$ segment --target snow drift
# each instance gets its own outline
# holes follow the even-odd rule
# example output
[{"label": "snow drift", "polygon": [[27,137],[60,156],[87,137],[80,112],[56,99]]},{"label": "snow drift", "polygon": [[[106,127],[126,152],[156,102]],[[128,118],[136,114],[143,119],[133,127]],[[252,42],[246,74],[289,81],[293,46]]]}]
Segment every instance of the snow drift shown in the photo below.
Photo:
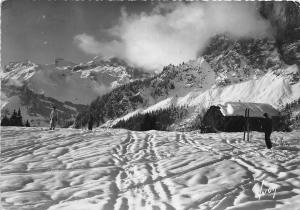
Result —
[{"label": "snow drift", "polygon": [[[97,130],[93,132],[83,131],[76,129],[59,129],[54,131],[42,130],[38,128],[24,128],[8,127],[1,130],[1,175],[0,186],[2,207],[6,209],[31,210],[134,210],[162,209],[169,210],[208,209],[216,210],[249,209],[284,209],[297,210],[300,204],[299,165],[299,130],[288,133],[274,132],[272,136],[272,142],[276,145],[273,152],[266,149],[262,133],[255,132],[251,133],[251,142],[244,142],[242,133],[201,134],[194,132],[162,132],[158,131],[138,132],[117,129],[111,130]],[[261,187],[265,190],[269,188],[276,189],[276,193],[273,199],[273,192],[262,195]]]}]

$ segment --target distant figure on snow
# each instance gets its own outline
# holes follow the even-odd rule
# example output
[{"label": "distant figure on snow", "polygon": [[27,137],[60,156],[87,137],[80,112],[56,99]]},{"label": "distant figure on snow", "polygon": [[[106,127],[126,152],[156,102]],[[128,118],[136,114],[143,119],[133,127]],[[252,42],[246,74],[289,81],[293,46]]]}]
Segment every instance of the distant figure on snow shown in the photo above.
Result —
[{"label": "distant figure on snow", "polygon": [[92,114],[89,115],[88,126],[88,130],[92,130],[94,122],[94,120]]},{"label": "distant figure on snow", "polygon": [[56,106],[54,105],[53,104],[52,109],[50,115],[50,130],[55,130],[56,125],[58,120],[58,113],[56,109]]},{"label": "distant figure on snow", "polygon": [[266,114],[265,112],[263,116],[265,117],[262,124],[262,128],[265,133],[265,142],[268,149],[271,149],[272,147],[272,143],[270,139],[270,138],[272,131],[272,119],[268,116],[267,112]]}]

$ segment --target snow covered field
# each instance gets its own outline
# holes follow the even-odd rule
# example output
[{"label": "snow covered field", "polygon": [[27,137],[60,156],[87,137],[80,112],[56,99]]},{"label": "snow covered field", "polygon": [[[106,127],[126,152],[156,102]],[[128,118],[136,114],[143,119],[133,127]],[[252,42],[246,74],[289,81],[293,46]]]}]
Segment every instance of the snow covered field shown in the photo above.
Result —
[{"label": "snow covered field", "polygon": [[286,133],[274,132],[271,137],[277,145],[273,152],[266,149],[264,144],[263,133],[253,132],[250,143],[242,142],[243,133],[200,134],[195,132],[184,133],[151,131],[145,132],[136,132],[124,130],[97,130],[92,132],[70,129],[58,129],[54,131],[50,131],[40,128],[27,128],[1,127],[1,179],[0,183],[1,197],[1,204],[4,209],[24,209],[97,210],[119,210],[134,209],[139,210],[148,209],[157,210],[162,209],[169,210],[200,209],[244,209],[250,210],[267,209],[276,209],[295,210],[300,208],[300,131]]}]

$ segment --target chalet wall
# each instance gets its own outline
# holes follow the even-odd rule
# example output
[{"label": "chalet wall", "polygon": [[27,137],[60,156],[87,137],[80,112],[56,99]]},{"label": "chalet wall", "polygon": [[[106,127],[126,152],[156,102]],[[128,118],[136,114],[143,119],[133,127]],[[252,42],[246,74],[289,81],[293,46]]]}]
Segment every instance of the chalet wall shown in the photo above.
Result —
[{"label": "chalet wall", "polygon": [[[215,106],[211,106],[206,113],[203,118],[201,125],[201,132],[205,133],[216,132],[220,131],[223,132],[242,132],[244,131],[245,121],[245,117],[243,116],[225,116],[221,113],[220,108],[221,107]],[[250,130],[253,131],[263,132],[262,128],[262,124],[264,119],[263,117],[252,117],[250,116],[249,120]],[[285,130],[286,126],[284,117],[276,116],[272,118],[272,122],[273,130],[276,131],[280,131]]]}]

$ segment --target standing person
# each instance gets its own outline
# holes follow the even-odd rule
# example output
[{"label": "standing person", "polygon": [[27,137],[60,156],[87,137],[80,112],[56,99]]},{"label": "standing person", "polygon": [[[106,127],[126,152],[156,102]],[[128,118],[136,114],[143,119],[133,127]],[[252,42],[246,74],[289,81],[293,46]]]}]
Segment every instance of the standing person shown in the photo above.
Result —
[{"label": "standing person", "polygon": [[266,114],[265,112],[263,116],[265,117],[262,124],[263,131],[265,132],[265,142],[268,149],[271,149],[272,147],[272,143],[270,139],[270,138],[272,131],[272,119],[268,116],[267,112]]},{"label": "standing person", "polygon": [[94,120],[92,115],[90,112],[88,123],[88,130],[92,130],[94,122]]},{"label": "standing person", "polygon": [[50,115],[50,130],[55,130],[56,124],[58,120],[58,113],[56,109],[56,106],[54,105],[53,104],[52,109]]}]

